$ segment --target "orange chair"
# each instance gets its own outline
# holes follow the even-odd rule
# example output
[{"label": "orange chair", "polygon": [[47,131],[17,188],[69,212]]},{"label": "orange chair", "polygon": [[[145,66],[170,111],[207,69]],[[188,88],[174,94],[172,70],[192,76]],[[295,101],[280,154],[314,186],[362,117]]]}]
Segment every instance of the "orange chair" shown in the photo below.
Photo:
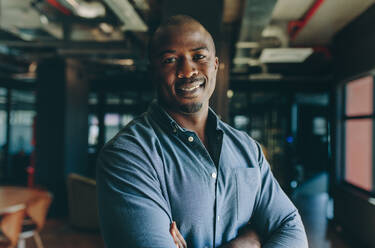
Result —
[{"label": "orange chair", "polygon": [[5,213],[2,213],[0,221],[0,248],[8,248],[15,247],[17,243],[19,236],[20,233],[22,229],[22,224],[26,211],[26,206],[24,205],[20,205],[15,208]]},{"label": "orange chair", "polygon": [[26,218],[23,220],[21,232],[19,236],[17,248],[26,248],[26,242],[25,242],[27,238],[33,237],[37,248],[44,248],[40,237],[39,232],[44,226],[49,207],[52,201],[52,196],[50,193],[46,192],[43,196],[39,197],[32,201],[28,203],[26,210]]}]

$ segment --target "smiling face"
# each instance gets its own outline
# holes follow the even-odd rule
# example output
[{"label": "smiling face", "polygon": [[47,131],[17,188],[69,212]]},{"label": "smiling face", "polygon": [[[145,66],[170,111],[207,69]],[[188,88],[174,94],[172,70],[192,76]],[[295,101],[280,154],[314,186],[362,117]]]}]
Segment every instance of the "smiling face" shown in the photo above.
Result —
[{"label": "smiling face", "polygon": [[189,22],[184,24],[167,26],[156,33],[152,41],[151,62],[151,69],[153,81],[157,90],[160,103],[169,111],[174,113],[189,114],[199,113],[203,110],[208,109],[208,102],[215,88],[218,63],[218,59],[215,55],[215,47],[211,35],[206,31],[202,25],[196,22]]}]

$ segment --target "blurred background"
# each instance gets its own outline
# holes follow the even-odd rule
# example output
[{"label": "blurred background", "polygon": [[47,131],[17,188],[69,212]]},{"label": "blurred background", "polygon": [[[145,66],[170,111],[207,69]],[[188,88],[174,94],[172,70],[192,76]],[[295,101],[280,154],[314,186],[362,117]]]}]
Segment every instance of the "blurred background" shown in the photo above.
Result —
[{"label": "blurred background", "polygon": [[[155,95],[147,73],[147,45],[151,32],[168,16],[179,13],[191,15],[200,21],[214,36],[220,64],[216,89],[210,104],[224,121],[247,133],[261,143],[275,176],[301,212],[311,247],[374,247],[375,221],[374,108],[375,42],[375,0],[135,0],[0,0],[0,185],[44,188],[53,195],[46,224],[41,231],[42,242],[49,247],[104,247],[97,223],[95,185],[95,161],[101,147],[132,119],[146,110],[148,105]],[[33,240],[27,240],[27,247],[35,247]]]}]

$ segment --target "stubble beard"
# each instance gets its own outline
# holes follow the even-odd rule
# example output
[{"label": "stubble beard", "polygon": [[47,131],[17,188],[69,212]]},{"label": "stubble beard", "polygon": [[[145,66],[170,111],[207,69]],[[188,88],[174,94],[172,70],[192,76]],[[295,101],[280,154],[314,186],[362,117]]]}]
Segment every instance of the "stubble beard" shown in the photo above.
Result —
[{"label": "stubble beard", "polygon": [[203,105],[203,103],[199,102],[195,103],[185,104],[179,106],[180,111],[187,114],[192,114],[197,112],[201,110]]},{"label": "stubble beard", "polygon": [[160,104],[167,110],[169,110],[175,112],[179,112],[185,114],[193,114],[198,112],[202,109],[203,105],[203,103],[201,102],[197,102],[182,104],[178,104],[177,102],[173,102],[169,101],[164,97],[163,98],[163,93],[161,89],[158,89],[158,93],[157,96]]}]

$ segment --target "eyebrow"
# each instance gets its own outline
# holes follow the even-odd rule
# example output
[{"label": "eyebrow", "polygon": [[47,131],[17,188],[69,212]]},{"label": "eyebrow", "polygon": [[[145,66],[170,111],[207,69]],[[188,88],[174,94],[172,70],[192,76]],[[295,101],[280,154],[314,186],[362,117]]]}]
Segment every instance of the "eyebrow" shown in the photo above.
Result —
[{"label": "eyebrow", "polygon": [[209,50],[208,47],[204,46],[200,47],[192,49],[190,50],[193,51],[206,50],[208,51]]},{"label": "eyebrow", "polygon": [[[204,46],[199,47],[195,48],[194,48],[189,51],[194,51],[205,50],[209,51],[208,47]],[[167,53],[176,53],[176,50],[165,50],[161,52],[160,51],[159,56],[161,56]]]},{"label": "eyebrow", "polygon": [[161,52],[160,51],[159,56],[161,56],[167,53],[174,53],[177,51],[175,50],[165,50]]}]

